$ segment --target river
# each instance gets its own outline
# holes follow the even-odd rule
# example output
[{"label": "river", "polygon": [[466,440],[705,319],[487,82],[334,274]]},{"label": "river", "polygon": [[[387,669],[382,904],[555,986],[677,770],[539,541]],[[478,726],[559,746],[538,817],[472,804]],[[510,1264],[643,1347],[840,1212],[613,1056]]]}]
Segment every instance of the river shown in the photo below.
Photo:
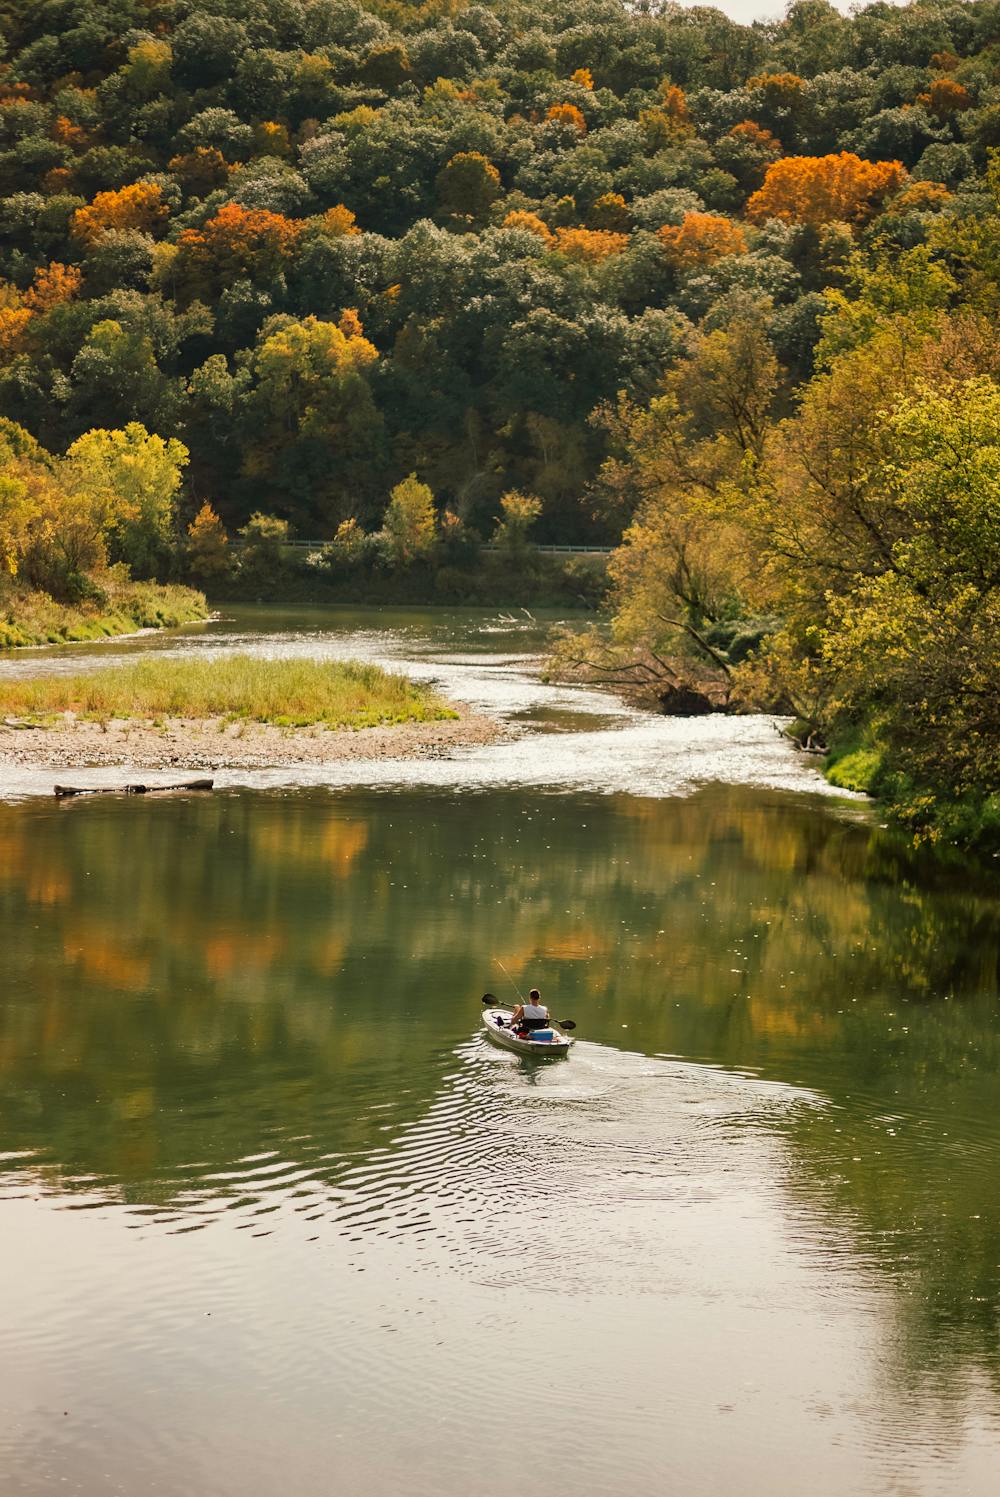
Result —
[{"label": "river", "polygon": [[[249,611],[170,635],[0,657],[0,672],[78,668],[145,651],[251,649],[392,662],[519,728],[515,739],[426,761],[221,773],[213,796],[53,802],[51,771],[0,771],[0,1485],[4,1497],[55,1493],[251,1497],[408,1493],[408,1497],[715,1497],[992,1497],[1000,1454],[999,881],[969,867],[915,860],[860,801],[834,794],[764,718],[667,721],[632,710],[607,693],[545,686],[529,664],[544,635],[540,621],[475,613]],[[488,1046],[478,1027],[482,991],[505,992],[500,962],[579,1026],[570,1058],[537,1066]]]}]

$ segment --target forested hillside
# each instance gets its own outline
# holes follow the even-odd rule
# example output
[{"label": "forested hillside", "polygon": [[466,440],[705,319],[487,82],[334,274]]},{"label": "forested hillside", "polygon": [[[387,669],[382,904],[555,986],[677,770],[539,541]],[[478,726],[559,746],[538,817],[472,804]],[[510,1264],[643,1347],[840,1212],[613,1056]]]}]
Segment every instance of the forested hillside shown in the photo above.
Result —
[{"label": "forested hillside", "polygon": [[4,7],[0,172],[0,410],[56,453],[90,430],[136,423],[187,445],[186,519],[207,499],[231,528],[261,510],[290,520],[305,536],[330,536],[345,517],[376,526],[393,485],[413,471],[461,518],[487,533],[503,492],[520,488],[542,500],[537,539],[614,540],[630,507],[602,504],[591,488],[611,440],[608,411],[621,392],[642,406],[698,327],[717,328],[748,298],[763,306],[779,396],[810,374],[825,288],[843,285],[851,253],[876,239],[898,248],[923,244],[944,218],[967,220],[981,210],[987,150],[1000,140],[1000,6],[990,3],[875,4],[847,19],[821,0],[793,4],[784,22],[741,27],[710,8],[627,7],[615,0],[406,5],[389,0],[179,0],[20,0]]}]

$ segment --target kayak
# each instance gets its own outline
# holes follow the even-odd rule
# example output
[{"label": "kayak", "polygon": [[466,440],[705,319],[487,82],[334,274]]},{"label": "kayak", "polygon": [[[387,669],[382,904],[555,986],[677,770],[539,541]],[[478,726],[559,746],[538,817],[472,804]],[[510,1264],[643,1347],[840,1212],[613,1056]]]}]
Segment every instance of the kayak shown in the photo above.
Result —
[{"label": "kayak", "polygon": [[550,1058],[566,1055],[573,1041],[553,1025],[546,1031],[541,1031],[552,1038],[536,1038],[520,1037],[508,1028],[513,1011],[507,1009],[493,1008],[483,1011],[483,1022],[487,1035],[496,1044],[520,1054],[540,1058]]}]

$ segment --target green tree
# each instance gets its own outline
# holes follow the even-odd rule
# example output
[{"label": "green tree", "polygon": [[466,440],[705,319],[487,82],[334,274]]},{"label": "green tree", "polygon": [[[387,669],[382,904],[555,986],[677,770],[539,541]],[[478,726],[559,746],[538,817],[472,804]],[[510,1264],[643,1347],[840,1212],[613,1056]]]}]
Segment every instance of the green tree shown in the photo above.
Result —
[{"label": "green tree", "polygon": [[436,178],[436,191],[442,211],[452,219],[472,225],[483,223],[492,205],[502,194],[500,174],[490,161],[479,152],[460,152],[453,156],[441,170]]}]

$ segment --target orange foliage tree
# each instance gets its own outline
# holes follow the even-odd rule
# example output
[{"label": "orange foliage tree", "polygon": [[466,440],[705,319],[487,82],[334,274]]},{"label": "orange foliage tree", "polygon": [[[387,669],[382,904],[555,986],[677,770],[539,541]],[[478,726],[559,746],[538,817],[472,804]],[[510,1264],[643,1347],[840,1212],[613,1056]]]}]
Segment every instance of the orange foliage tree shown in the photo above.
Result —
[{"label": "orange foliage tree", "polygon": [[220,518],[211,504],[206,500],[187,529],[187,542],[188,562],[191,573],[197,578],[205,580],[214,580],[228,571],[230,565],[229,538]]},{"label": "orange foliage tree", "polygon": [[577,228],[561,228],[556,231],[556,250],[568,259],[584,263],[597,263],[622,252],[627,245],[629,236],[623,233]]},{"label": "orange foliage tree", "polygon": [[933,81],[926,92],[917,96],[917,103],[922,105],[942,123],[951,118],[955,114],[972,108],[973,100],[962,84],[951,78],[945,77]]},{"label": "orange foliage tree", "polygon": [[873,163],[847,151],[819,157],[787,157],[769,165],[761,188],[750,197],[746,210],[749,221],[758,222],[773,218],[792,223],[821,224],[834,221],[865,222],[876,214],[887,197],[900,190],[909,178],[900,161]]},{"label": "orange foliage tree", "polygon": [[48,311],[54,306],[75,296],[80,286],[82,277],[79,269],[52,261],[48,266],[37,269],[31,288],[22,294],[10,285],[0,286],[0,357],[9,357],[24,350],[27,346],[26,335],[33,318]]},{"label": "orange foliage tree", "polygon": [[201,197],[222,186],[227,182],[231,168],[220,151],[214,147],[197,146],[192,151],[172,157],[168,162],[169,170],[176,175],[186,193]]},{"label": "orange foliage tree", "polygon": [[576,105],[569,103],[558,103],[550,106],[547,112],[546,118],[563,124],[571,125],[581,134],[585,134],[587,129],[586,122],[582,113]]},{"label": "orange foliage tree", "polygon": [[23,306],[6,305],[0,307],[0,358],[6,358],[20,352],[24,345],[24,336],[32,317],[30,309]]},{"label": "orange foliage tree", "polygon": [[692,137],[695,131],[683,89],[665,80],[660,86],[661,105],[639,111],[639,123],[647,151],[655,152],[671,144]]},{"label": "orange foliage tree", "polygon": [[200,229],[185,229],[179,237],[172,271],[179,291],[186,297],[207,296],[239,279],[270,280],[280,273],[294,253],[304,226],[302,222],[262,209],[246,209],[234,203],[228,203]]},{"label": "orange foliage tree", "polygon": [[594,86],[594,81],[593,76],[589,68],[582,67],[575,70],[571,76],[571,81],[588,90],[593,90]]},{"label": "orange foliage tree", "polygon": [[33,283],[24,298],[25,305],[34,313],[44,313],[54,306],[75,296],[79,290],[82,278],[81,270],[74,266],[67,266],[59,262],[52,262],[46,267],[41,267],[36,271]]},{"label": "orange foliage tree", "polygon": [[549,247],[555,242],[555,237],[547,225],[538,215],[526,210],[513,210],[504,217],[503,226],[523,229],[534,234]]},{"label": "orange foliage tree", "polygon": [[754,121],[746,120],[734,126],[727,132],[730,137],[742,143],[755,147],[776,157],[780,155],[782,148],[781,143],[772,132]]},{"label": "orange foliage tree", "polygon": [[747,249],[746,239],[741,228],[724,216],[704,212],[688,211],[679,226],[665,225],[656,232],[670,262],[678,269],[709,265],[729,255],[746,253]]},{"label": "orange foliage tree", "polygon": [[108,231],[130,229],[150,233],[165,221],[169,211],[159,186],[153,183],[137,182],[117,190],[98,193],[90,204],[75,211],[70,228],[74,236],[88,245],[93,243]]}]

